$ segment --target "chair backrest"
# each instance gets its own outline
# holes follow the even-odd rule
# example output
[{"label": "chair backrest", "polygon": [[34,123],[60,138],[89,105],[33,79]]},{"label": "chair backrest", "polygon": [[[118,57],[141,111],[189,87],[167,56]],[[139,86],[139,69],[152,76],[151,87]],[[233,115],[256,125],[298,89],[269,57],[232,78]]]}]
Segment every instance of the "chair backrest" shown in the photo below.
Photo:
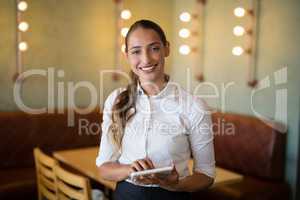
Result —
[{"label": "chair backrest", "polygon": [[89,180],[86,178],[76,174],[70,172],[57,165],[54,168],[55,177],[56,177],[58,199],[66,199],[87,200],[91,200],[91,188]]},{"label": "chair backrest", "polygon": [[50,200],[56,200],[57,198],[57,194],[56,181],[53,169],[55,165],[58,165],[58,161],[57,161],[51,157],[42,152],[39,148],[34,148],[34,154],[36,170],[37,180],[38,194],[39,200],[43,199],[43,197],[44,197]]}]

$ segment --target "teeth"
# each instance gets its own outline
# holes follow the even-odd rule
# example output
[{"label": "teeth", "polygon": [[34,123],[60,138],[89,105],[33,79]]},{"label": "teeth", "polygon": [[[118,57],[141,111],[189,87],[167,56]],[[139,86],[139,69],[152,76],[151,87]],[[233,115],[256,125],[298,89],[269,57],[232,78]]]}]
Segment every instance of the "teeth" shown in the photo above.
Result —
[{"label": "teeth", "polygon": [[153,65],[153,66],[146,67],[142,67],[140,68],[141,70],[146,72],[151,71],[155,68],[154,67],[158,66],[157,65]]}]

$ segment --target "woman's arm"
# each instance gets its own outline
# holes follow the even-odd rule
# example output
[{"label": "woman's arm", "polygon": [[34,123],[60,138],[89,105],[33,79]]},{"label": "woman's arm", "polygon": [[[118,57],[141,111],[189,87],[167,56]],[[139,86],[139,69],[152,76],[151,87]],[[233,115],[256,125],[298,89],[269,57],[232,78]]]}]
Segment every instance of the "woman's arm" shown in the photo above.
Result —
[{"label": "woman's arm", "polygon": [[[186,177],[181,180],[175,185],[170,187],[169,189],[174,189],[175,191],[179,191],[194,192],[200,190],[205,189],[209,187],[213,184],[214,180],[214,179],[206,175],[201,173],[195,172],[194,174]],[[167,187],[166,189],[168,189]]]},{"label": "woman's arm", "polygon": [[[195,108],[196,112],[191,115],[191,123],[192,127],[190,129],[189,140],[194,162],[193,170],[193,174],[182,179],[175,184],[173,184],[177,181],[170,182],[167,184],[163,184],[163,187],[166,187],[166,189],[172,190],[193,192],[199,190],[207,188],[213,184],[215,173],[215,162],[213,140],[212,122],[211,119],[210,112],[206,111],[199,112]],[[174,181],[177,175],[173,172]]]},{"label": "woman's arm", "polygon": [[214,181],[214,179],[202,173],[196,172],[180,180],[179,179],[179,175],[175,167],[170,175],[163,179],[161,179],[157,178],[157,181],[160,186],[165,189],[173,191],[177,191],[194,192],[200,190],[205,189],[212,185]]},{"label": "woman's arm", "polygon": [[129,176],[131,172],[131,168],[130,165],[126,165],[115,162],[107,162],[105,163],[104,163],[100,166],[98,168],[99,175],[104,179],[112,181],[120,181],[125,179]]}]

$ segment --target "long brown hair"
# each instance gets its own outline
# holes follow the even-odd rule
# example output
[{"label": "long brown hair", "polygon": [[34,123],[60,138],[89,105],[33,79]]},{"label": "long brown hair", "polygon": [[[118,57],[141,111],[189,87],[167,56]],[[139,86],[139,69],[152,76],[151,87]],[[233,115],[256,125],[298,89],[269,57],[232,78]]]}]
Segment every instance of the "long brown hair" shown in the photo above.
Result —
[{"label": "long brown hair", "polygon": [[[112,108],[112,123],[109,128],[109,135],[118,152],[121,148],[121,146],[125,128],[127,122],[135,115],[136,111],[136,106],[135,108],[136,103],[137,89],[138,82],[139,80],[137,75],[131,70],[131,83],[128,84],[125,90],[118,95],[115,100],[114,104]],[[166,46],[168,42],[167,42],[165,34],[161,27],[156,23],[149,20],[139,20],[134,23],[130,28],[125,38],[125,51],[128,52],[128,40],[132,32],[138,28],[151,29],[155,31],[159,36],[164,46]]]}]

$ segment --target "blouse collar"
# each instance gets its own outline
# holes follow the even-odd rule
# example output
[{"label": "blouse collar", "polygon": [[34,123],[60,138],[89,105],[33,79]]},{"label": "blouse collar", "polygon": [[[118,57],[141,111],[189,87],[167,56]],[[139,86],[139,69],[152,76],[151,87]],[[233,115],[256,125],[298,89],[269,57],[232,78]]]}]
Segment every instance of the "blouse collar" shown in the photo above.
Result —
[{"label": "blouse collar", "polygon": [[[155,95],[152,95],[149,97],[154,98],[161,98],[167,96],[168,93],[170,92],[171,88],[170,80],[168,80],[165,86],[159,93]],[[139,82],[138,81],[137,89],[137,93],[139,96],[146,95],[147,95],[141,86]]]}]

